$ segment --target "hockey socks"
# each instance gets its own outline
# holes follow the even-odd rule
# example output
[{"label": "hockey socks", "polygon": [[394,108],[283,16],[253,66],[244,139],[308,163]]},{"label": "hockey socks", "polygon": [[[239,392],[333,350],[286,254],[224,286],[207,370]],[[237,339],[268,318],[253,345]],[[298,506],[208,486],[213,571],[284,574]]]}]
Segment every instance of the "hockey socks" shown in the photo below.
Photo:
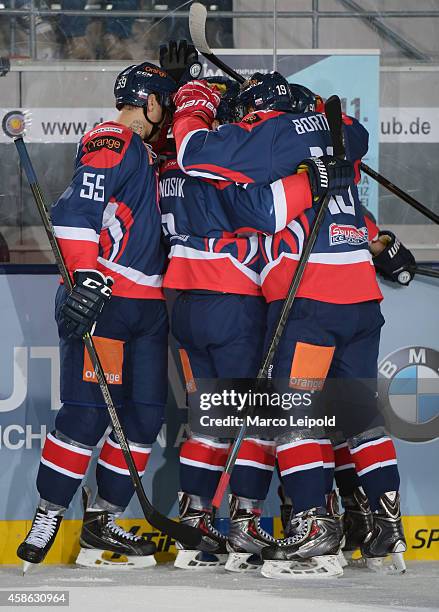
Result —
[{"label": "hockey socks", "polygon": [[[230,443],[199,436],[194,436],[183,443],[180,452],[180,480],[182,489],[187,493],[208,499],[212,499],[214,495],[229,452]],[[244,440],[239,452],[230,483],[232,492],[236,495],[251,499],[265,499],[269,488],[275,463],[274,442],[252,438]]]},{"label": "hockey socks", "polygon": [[[96,470],[96,477],[99,497],[114,506],[122,508],[127,507],[134,493],[134,488],[124,456],[120,446],[115,440],[113,431],[105,442],[100,453]],[[142,477],[145,472],[146,468],[151,452],[151,444],[139,444],[129,441],[129,447],[133,457],[139,476]]]},{"label": "hockey socks", "polygon": [[317,439],[303,439],[286,441],[277,446],[277,458],[281,477],[287,496],[291,498],[295,512],[299,513],[310,508],[327,506],[325,495],[327,488],[322,447]]},{"label": "hockey socks", "polygon": [[87,470],[92,454],[92,449],[68,439],[58,432],[48,433],[43,449],[37,479],[37,488],[43,500],[60,507],[67,508],[76,492]]},{"label": "hockey socks", "polygon": [[387,435],[378,435],[373,438],[364,434],[349,440],[350,451],[361,485],[364,490],[369,501],[372,512],[381,509],[380,499],[383,494],[388,491],[398,491],[400,482],[395,449],[393,442]]},{"label": "hockey socks", "polygon": [[334,472],[337,487],[342,498],[353,495],[354,491],[360,486],[360,481],[357,475],[355,464],[350,452],[349,447],[347,442],[343,442],[334,446],[335,466],[335,474]]}]

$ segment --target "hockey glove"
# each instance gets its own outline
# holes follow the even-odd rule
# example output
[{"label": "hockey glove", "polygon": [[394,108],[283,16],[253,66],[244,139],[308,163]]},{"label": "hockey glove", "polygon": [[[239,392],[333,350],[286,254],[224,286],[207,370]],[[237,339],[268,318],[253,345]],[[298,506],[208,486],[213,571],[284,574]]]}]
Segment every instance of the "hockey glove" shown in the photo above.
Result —
[{"label": "hockey glove", "polygon": [[193,79],[198,78],[201,73],[202,67],[198,59],[198,53],[194,46],[190,44],[184,39],[177,41],[171,39],[168,44],[162,44],[160,47],[160,57],[159,55],[160,66],[175,80],[177,84],[181,85]]},{"label": "hockey glove", "polygon": [[354,168],[352,163],[347,160],[342,160],[333,156],[326,155],[321,157],[313,157],[304,159],[300,164],[297,171],[300,172],[307,171],[313,198],[314,201],[319,201],[326,195],[338,194],[343,190],[349,187],[354,178]]},{"label": "hockey glove", "polygon": [[379,254],[373,257],[373,262],[378,273],[382,275],[385,279],[397,282],[402,285],[408,285],[414,277],[414,273],[413,268],[417,265],[413,255],[398,239],[391,231],[380,231],[378,235],[379,240],[387,246]]},{"label": "hockey glove", "polygon": [[111,297],[113,281],[112,277],[106,277],[97,270],[76,270],[73,275],[74,285],[71,292],[67,297],[61,309],[62,316],[69,337],[82,338],[86,332],[93,333],[94,327],[98,318],[104,307]]},{"label": "hockey glove", "polygon": [[206,81],[201,80],[191,81],[179,88],[173,99],[176,109],[174,115],[174,122],[183,117],[194,115],[200,116],[210,126],[215,116],[221,99],[216,87],[210,88]]}]

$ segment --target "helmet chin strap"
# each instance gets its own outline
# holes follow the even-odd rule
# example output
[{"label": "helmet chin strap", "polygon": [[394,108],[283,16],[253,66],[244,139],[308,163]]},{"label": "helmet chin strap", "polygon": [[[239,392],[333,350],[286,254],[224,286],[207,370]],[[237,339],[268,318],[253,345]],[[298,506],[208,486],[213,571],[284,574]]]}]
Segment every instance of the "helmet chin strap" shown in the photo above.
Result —
[{"label": "helmet chin strap", "polygon": [[148,113],[146,104],[143,108],[143,112],[145,119],[152,127],[151,131],[147,137],[146,135],[143,142],[149,143],[154,136],[159,132],[164,119],[166,114],[166,110],[162,108],[162,116],[158,122],[154,122],[148,118]]}]

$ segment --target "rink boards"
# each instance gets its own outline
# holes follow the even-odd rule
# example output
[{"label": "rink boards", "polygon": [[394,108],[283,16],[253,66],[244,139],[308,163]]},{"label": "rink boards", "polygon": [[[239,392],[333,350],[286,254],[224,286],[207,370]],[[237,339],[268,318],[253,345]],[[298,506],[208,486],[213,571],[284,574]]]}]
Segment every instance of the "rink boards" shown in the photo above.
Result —
[{"label": "rink boards", "polygon": [[[404,557],[408,560],[439,560],[439,515],[433,516],[406,516],[403,520],[408,549]],[[79,551],[79,537],[81,526],[81,520],[64,520],[56,540],[45,561],[46,564],[74,564]],[[160,563],[172,562],[176,556],[175,541],[151,527],[144,519],[126,519],[118,521],[124,528],[153,541],[157,546],[156,560]],[[1,563],[7,565],[21,563],[16,554],[16,550],[19,544],[24,538],[31,526],[31,520],[23,521],[0,521],[0,547]],[[282,529],[280,517],[264,517],[262,521],[265,528],[276,537],[282,537]],[[222,528],[226,528],[226,520],[223,520]],[[112,560],[117,563],[117,554]]]},{"label": "rink boards", "polygon": [[[53,318],[53,299],[58,282],[53,266],[5,266],[0,274],[0,312],[2,331],[2,350],[0,354],[0,516],[0,564],[17,564],[15,549],[29,529],[37,499],[35,480],[42,445],[46,432],[51,430],[59,404],[58,378],[59,374],[59,359],[56,330]],[[399,396],[407,416],[415,398],[413,374],[436,367],[429,360],[439,356],[439,331],[437,323],[438,280],[415,280],[407,289],[382,283],[384,296],[383,311],[386,321],[383,333],[380,358],[399,363],[400,370],[405,377],[404,393]],[[402,508],[409,548],[407,555],[409,559],[439,560],[439,491],[437,485],[437,468],[439,456],[439,439],[433,435],[428,442],[395,441],[400,464]],[[178,487],[178,449],[186,434],[185,421],[187,415],[184,392],[173,349],[170,349],[169,396],[167,411],[167,425],[154,448],[149,466],[143,480],[146,491],[160,511],[174,518],[178,513],[176,501]],[[72,563],[77,552],[81,513],[79,495],[76,495],[53,548],[48,557],[47,563]],[[142,514],[137,500],[132,500],[123,526],[134,527],[155,540],[159,550],[158,560],[169,561],[174,553],[173,541],[155,531],[139,518]],[[280,536],[279,505],[276,493],[277,483],[273,482],[269,496],[264,507],[264,527]],[[418,411],[421,422],[411,422],[412,430],[427,425],[433,433],[437,428],[439,412],[439,398],[429,395],[424,407],[427,412]],[[417,361],[416,367],[403,362],[410,348]],[[93,487],[94,478],[91,470],[86,482]],[[223,506],[219,516],[226,517],[227,509]],[[423,364],[423,355],[427,356],[427,362]]]}]

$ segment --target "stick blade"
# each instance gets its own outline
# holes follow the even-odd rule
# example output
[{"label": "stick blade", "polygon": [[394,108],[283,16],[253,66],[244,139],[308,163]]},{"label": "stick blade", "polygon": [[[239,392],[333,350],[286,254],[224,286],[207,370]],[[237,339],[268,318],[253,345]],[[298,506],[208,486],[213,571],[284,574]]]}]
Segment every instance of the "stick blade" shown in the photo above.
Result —
[{"label": "stick blade", "polygon": [[196,2],[191,5],[189,15],[189,29],[194,46],[202,53],[211,54],[212,52],[206,40],[206,28],[207,10],[205,6],[198,2]]}]

